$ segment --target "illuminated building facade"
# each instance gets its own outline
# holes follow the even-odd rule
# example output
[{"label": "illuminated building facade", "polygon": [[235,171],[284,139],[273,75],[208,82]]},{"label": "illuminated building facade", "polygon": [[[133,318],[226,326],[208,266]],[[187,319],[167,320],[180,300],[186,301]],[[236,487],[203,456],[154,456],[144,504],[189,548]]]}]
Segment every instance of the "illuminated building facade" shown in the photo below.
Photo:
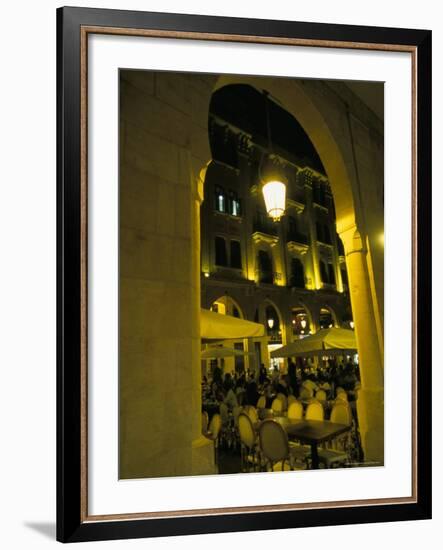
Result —
[{"label": "illuminated building facade", "polygon": [[[248,348],[253,355],[246,358],[246,367],[255,371],[261,362],[269,367],[269,350],[330,326],[348,326],[352,319],[347,291],[347,276],[343,246],[336,231],[334,202],[325,170],[310,140],[296,119],[271,99],[249,86],[233,85],[224,88],[213,96],[209,119],[209,136],[213,159],[206,172],[204,198],[201,208],[201,278],[202,307],[263,323],[268,335],[255,341],[238,342],[236,346]],[[263,166],[271,154],[274,166],[286,183],[286,210],[279,221],[273,221],[266,211],[262,190]],[[272,144],[267,143],[264,119],[264,101],[269,113]],[[226,360],[226,369],[232,369],[235,362]],[[236,358],[237,366],[242,367],[242,360]],[[282,360],[279,367],[285,368]]]}]

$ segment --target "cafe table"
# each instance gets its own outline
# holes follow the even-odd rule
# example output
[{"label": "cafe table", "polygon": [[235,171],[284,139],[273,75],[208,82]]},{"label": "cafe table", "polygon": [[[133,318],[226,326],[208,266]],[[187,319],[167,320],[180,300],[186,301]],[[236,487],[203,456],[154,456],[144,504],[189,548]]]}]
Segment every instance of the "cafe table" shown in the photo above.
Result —
[{"label": "cafe table", "polygon": [[315,420],[302,420],[289,419],[283,416],[273,417],[273,420],[279,423],[285,430],[289,439],[296,440],[303,444],[310,445],[311,449],[311,457],[312,469],[319,469],[319,464],[318,445],[332,440],[351,429],[350,425],[336,423],[326,420],[321,421]]}]

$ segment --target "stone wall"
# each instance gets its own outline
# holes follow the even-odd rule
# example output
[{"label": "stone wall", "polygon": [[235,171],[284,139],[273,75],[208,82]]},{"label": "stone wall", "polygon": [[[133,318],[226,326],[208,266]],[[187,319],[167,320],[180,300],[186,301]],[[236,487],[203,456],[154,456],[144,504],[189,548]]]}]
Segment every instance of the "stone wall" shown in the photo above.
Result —
[{"label": "stone wall", "polygon": [[[213,469],[211,447],[201,440],[199,361],[199,322],[200,294],[199,279],[195,272],[199,258],[199,236],[195,229],[195,217],[198,213],[198,174],[209,158],[208,144],[202,137],[207,133],[207,120],[201,113],[206,112],[211,90],[202,80],[194,91],[186,76],[124,70],[121,74],[120,183],[120,423],[120,478],[150,477],[207,473]],[[201,455],[201,462],[194,456]]]}]

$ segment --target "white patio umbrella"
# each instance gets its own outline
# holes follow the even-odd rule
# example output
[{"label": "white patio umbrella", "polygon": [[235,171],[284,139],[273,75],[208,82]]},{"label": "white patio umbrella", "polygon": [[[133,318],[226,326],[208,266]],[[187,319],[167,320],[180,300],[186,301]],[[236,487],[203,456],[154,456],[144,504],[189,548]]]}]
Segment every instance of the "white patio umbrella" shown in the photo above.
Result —
[{"label": "white patio umbrella", "polygon": [[263,325],[228,315],[219,314],[205,309],[201,309],[201,338],[217,340],[226,339],[234,339],[264,336],[264,327]]},{"label": "white patio umbrella", "polygon": [[357,348],[354,331],[347,329],[332,327],[334,328],[321,329],[316,333],[299,340],[297,340],[274,351],[270,354],[272,358],[281,357],[312,356],[319,355],[325,355],[352,354],[356,352]]}]

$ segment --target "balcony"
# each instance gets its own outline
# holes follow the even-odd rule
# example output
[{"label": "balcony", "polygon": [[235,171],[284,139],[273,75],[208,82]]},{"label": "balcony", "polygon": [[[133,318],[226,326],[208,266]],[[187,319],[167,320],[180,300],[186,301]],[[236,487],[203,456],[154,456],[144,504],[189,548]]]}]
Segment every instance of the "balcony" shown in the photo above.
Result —
[{"label": "balcony", "polygon": [[320,247],[322,247],[329,250],[333,248],[333,246],[332,242],[327,242],[323,239],[317,239],[317,245]]},{"label": "balcony", "polygon": [[257,244],[262,243],[266,244],[272,247],[276,245],[279,239],[278,234],[278,225],[265,215],[260,214],[254,218],[253,227],[253,232],[252,236],[253,242]]},{"label": "balcony", "polygon": [[254,218],[253,225],[253,232],[261,233],[273,236],[277,236],[278,230],[278,225],[270,219],[267,215],[259,214]]},{"label": "balcony", "polygon": [[288,251],[301,254],[305,254],[309,249],[307,236],[301,233],[293,231],[289,231],[287,234],[287,244],[286,244]]},{"label": "balcony", "polygon": [[304,245],[308,244],[308,239],[306,235],[298,232],[296,231],[288,231],[287,236],[287,242],[291,242],[292,241],[296,243],[304,244]]},{"label": "balcony", "polygon": [[287,208],[293,208],[299,215],[304,211],[306,199],[305,200],[304,190],[299,190],[295,191],[290,191],[286,198],[286,202]]}]

